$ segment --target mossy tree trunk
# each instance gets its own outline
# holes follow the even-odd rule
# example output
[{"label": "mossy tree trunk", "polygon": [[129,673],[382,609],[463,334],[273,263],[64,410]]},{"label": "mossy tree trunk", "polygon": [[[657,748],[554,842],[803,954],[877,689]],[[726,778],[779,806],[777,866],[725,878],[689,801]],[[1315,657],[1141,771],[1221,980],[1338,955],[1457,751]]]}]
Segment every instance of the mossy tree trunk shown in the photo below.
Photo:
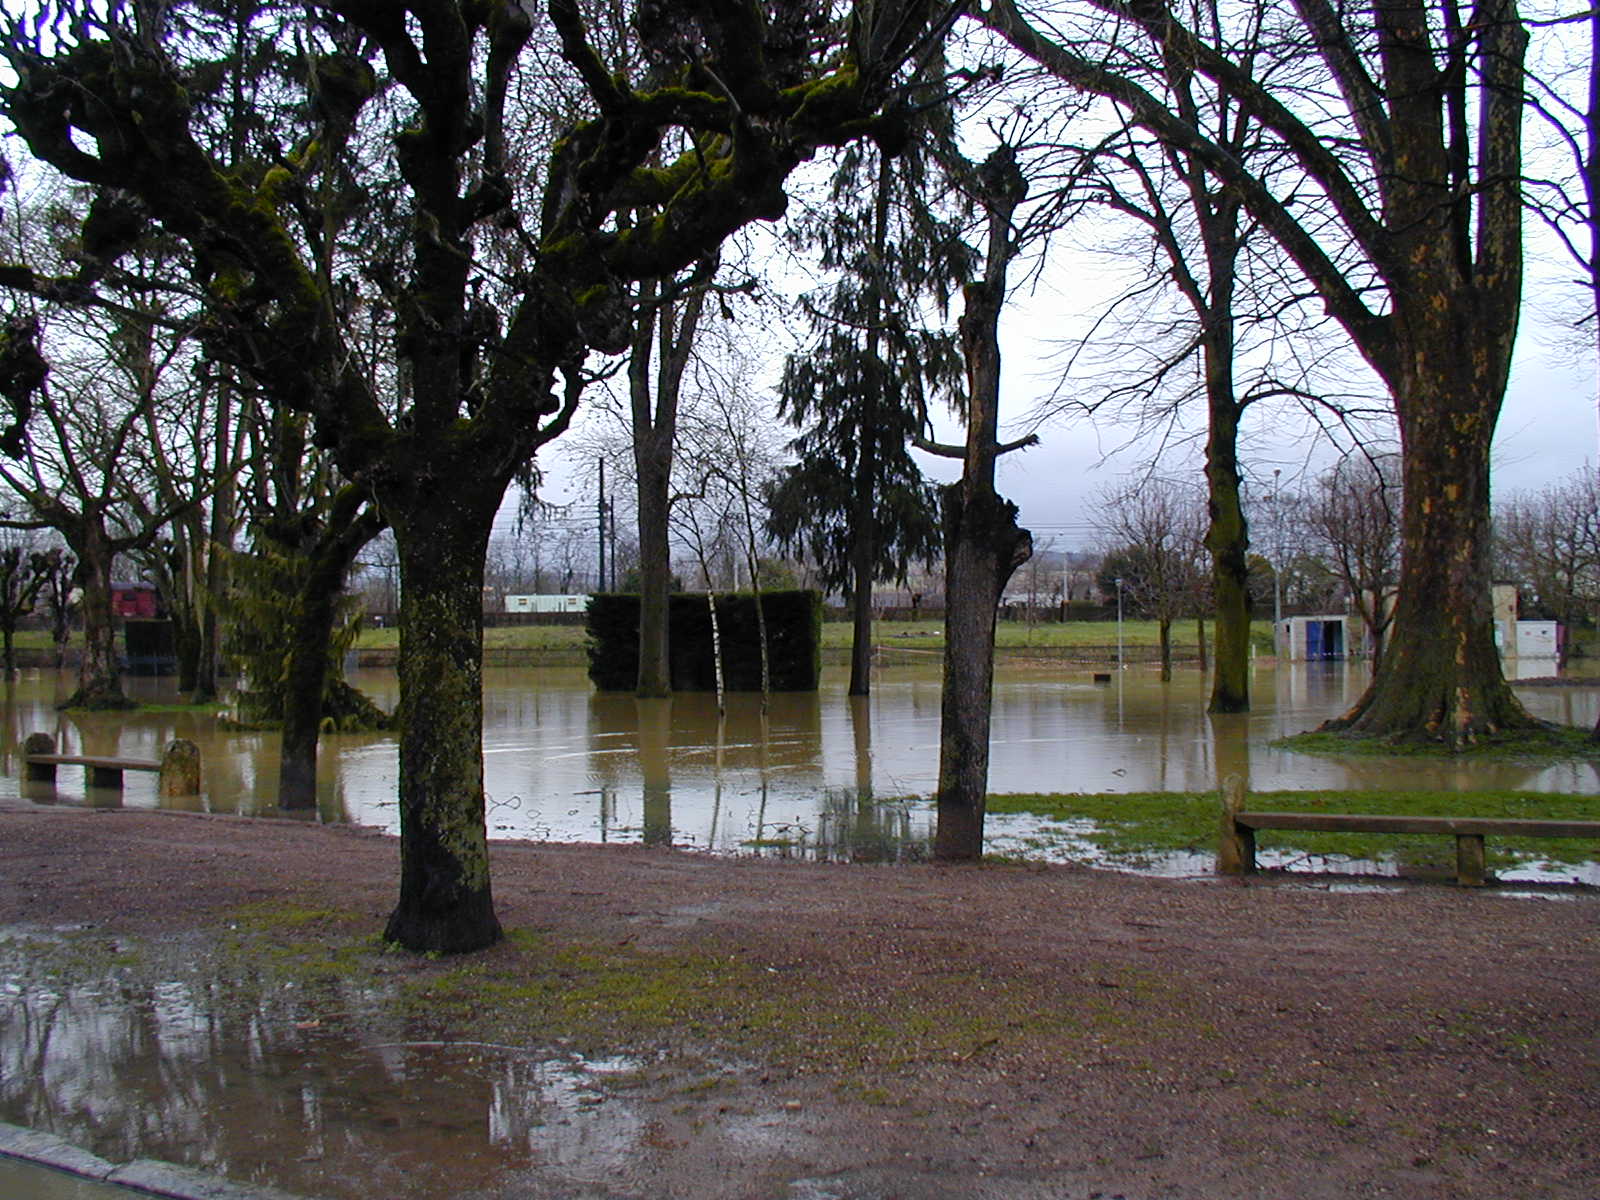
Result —
[{"label": "mossy tree trunk", "polygon": [[347,574],[361,550],[384,526],[375,506],[367,505],[360,489],[346,485],[335,499],[328,521],[303,550],[308,561],[294,609],[287,658],[278,789],[278,806],[287,809],[313,810],[316,806],[317,756],[328,691],[331,643],[338,622]]},{"label": "mossy tree trunk", "polygon": [[1012,152],[1002,146],[979,169],[980,197],[990,225],[984,277],[966,288],[960,335],[968,372],[967,435],[962,479],[942,490],[946,553],[946,643],[941,704],[941,745],[934,857],[944,862],[981,859],[988,775],[996,614],[1006,583],[1032,553],[1031,534],[1017,526],[1017,507],[999,496],[994,489],[1001,363],[997,326],[1005,297],[1007,268],[1016,251],[1011,220],[1027,189]]},{"label": "mossy tree trunk", "polygon": [[1251,609],[1248,588],[1248,527],[1242,504],[1237,449],[1238,407],[1232,400],[1231,371],[1228,385],[1213,389],[1208,378],[1210,417],[1206,465],[1209,522],[1204,542],[1211,557],[1211,588],[1216,621],[1214,648],[1215,667],[1208,711],[1218,714],[1249,711],[1249,652]]},{"label": "mossy tree trunk", "polygon": [[119,656],[116,649],[112,594],[112,574],[115,549],[93,514],[89,514],[73,531],[70,544],[77,557],[75,581],[80,592],[80,610],[84,628],[84,647],[79,666],[78,686],[61,708],[115,709],[136,707],[123,691]]},{"label": "mossy tree trunk", "polygon": [[404,946],[457,954],[498,942],[502,932],[492,903],[486,833],[482,749],[482,581],[489,532],[502,489],[490,488],[466,496],[445,487],[404,504],[384,503],[394,527],[402,574],[399,662],[400,703],[399,792],[401,870],[399,900],[388,922],[385,937]]}]

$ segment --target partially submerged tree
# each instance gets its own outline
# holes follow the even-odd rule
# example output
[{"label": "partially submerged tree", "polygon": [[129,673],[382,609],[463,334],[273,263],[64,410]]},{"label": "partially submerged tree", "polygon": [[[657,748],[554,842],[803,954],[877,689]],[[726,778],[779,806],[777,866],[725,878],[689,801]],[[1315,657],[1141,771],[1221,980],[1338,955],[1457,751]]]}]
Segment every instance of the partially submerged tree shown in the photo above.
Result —
[{"label": "partially submerged tree", "polygon": [[1015,216],[1027,193],[1027,183],[1011,146],[1001,144],[976,171],[971,186],[988,225],[983,275],[965,286],[960,335],[967,376],[964,414],[966,429],[962,478],[941,492],[946,568],[946,643],[941,700],[941,744],[934,856],[947,862],[981,858],[987,794],[996,611],[1008,580],[1032,554],[1032,536],[1017,524],[1018,507],[1000,496],[995,487],[996,460],[1001,453],[1034,442],[1031,437],[1005,447],[999,440],[999,395],[1001,368],[998,326],[1007,291],[1008,269],[1021,248]]},{"label": "partially submerged tree", "polygon": [[[1299,56],[1307,70],[1299,88],[1267,88],[1253,66],[1224,54],[1207,29],[1190,27],[1166,6],[1127,7],[1112,0],[1089,0],[1082,42],[1029,20],[1013,0],[993,0],[980,17],[1022,53],[1071,85],[1111,100],[1135,123],[1190,154],[1241,196],[1244,207],[1281,246],[1389,389],[1400,425],[1404,473],[1403,558],[1394,636],[1367,692],[1354,708],[1327,728],[1463,746],[1498,732],[1535,727],[1504,679],[1493,639],[1489,594],[1489,449],[1503,398],[1518,321],[1522,274],[1521,134],[1525,32],[1514,0],[1483,0],[1467,11],[1455,0],[1408,0],[1343,10],[1319,0],[1295,4],[1256,0],[1283,37],[1276,53]],[[1150,90],[1149,63],[1177,60],[1222,86],[1298,173],[1298,182],[1269,180],[1232,157],[1209,133]],[[1114,23],[1115,40],[1099,36]]]},{"label": "partially submerged tree", "polygon": [[35,550],[22,541],[14,540],[0,548],[0,656],[7,681],[16,675],[14,640],[19,621],[34,612],[38,595],[48,580],[49,566],[46,552]]},{"label": "partially submerged tree", "polygon": [[683,383],[705,308],[707,291],[718,264],[714,254],[701,262],[682,280],[641,280],[635,292],[636,323],[628,359],[627,386],[636,492],[639,551],[639,664],[636,692],[642,697],[662,697],[670,694],[669,633],[671,488]]},{"label": "partially submerged tree", "polygon": [[771,491],[769,529],[790,551],[805,549],[817,564],[825,588],[843,591],[851,604],[853,625],[849,695],[869,694],[873,585],[891,579],[903,582],[911,561],[931,562],[938,554],[937,493],[925,480],[909,448],[922,431],[931,401],[947,402],[960,386],[961,354],[948,330],[926,328],[925,306],[944,314],[954,287],[972,274],[972,253],[961,238],[962,204],[952,202],[948,174],[940,169],[938,152],[954,138],[947,107],[923,113],[912,149],[897,156],[867,144],[849,146],[839,154],[824,211],[799,225],[797,240],[817,253],[822,270],[838,273],[835,282],[805,304],[814,337],[804,351],[788,356],[780,386],[779,415],[801,431],[791,445],[798,460]]},{"label": "partially submerged tree", "polygon": [[[401,893],[385,936],[413,950],[470,951],[500,938],[488,871],[481,755],[481,584],[488,533],[507,486],[536,448],[562,432],[581,393],[588,352],[621,353],[629,346],[627,282],[668,276],[711,253],[742,224],[783,214],[785,176],[820,146],[871,134],[894,145],[906,121],[879,112],[896,98],[906,62],[924,53],[930,6],[919,0],[859,7],[844,25],[821,28],[801,3],[765,9],[748,0],[640,12],[649,76],[601,57],[574,0],[552,0],[542,44],[530,8],[505,0],[381,4],[336,0],[268,14],[256,32],[294,50],[299,71],[281,121],[232,149],[206,145],[191,95],[228,68],[193,32],[207,6],[58,3],[50,21],[6,20],[2,48],[13,77],[0,91],[0,107],[36,158],[66,175],[136,201],[134,213],[185,242],[208,307],[210,344],[261,385],[272,403],[305,409],[347,480],[372,492],[395,532],[402,573],[400,676]],[[391,155],[392,215],[405,229],[398,251],[372,262],[347,230],[338,256],[318,256],[343,190],[357,185],[344,168],[358,129]],[[511,170],[507,143],[521,114],[509,106],[540,43],[562,60],[543,64],[582,100],[586,115]],[[394,304],[393,346],[403,386],[381,394],[352,346],[341,277],[366,273]],[[689,149],[654,166],[668,134]],[[655,215],[634,225],[618,218],[643,208]],[[499,292],[495,307],[478,298],[480,286]],[[505,251],[491,262],[479,254],[490,243]]]},{"label": "partially submerged tree", "polygon": [[1110,547],[1100,574],[1102,589],[1108,572],[1114,571],[1124,595],[1139,613],[1158,622],[1161,681],[1172,679],[1171,628],[1173,621],[1193,611],[1204,548],[1206,502],[1197,492],[1168,480],[1149,477],[1102,495],[1097,522]]}]

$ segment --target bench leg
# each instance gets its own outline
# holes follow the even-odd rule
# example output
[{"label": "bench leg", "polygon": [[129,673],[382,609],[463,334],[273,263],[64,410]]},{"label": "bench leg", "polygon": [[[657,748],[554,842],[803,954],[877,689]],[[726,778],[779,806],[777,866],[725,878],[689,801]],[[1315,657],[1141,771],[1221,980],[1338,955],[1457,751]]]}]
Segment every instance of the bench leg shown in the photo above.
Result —
[{"label": "bench leg", "polygon": [[1243,781],[1238,775],[1229,775],[1223,785],[1223,799],[1220,824],[1217,872],[1226,875],[1255,873],[1255,830],[1239,825],[1234,815],[1243,808],[1245,792]]},{"label": "bench leg", "polygon": [[1458,834],[1456,838],[1457,858],[1457,878],[1459,884],[1467,886],[1483,886],[1486,882],[1487,873],[1485,840],[1482,835]]},{"label": "bench leg", "polygon": [[[51,755],[55,754],[55,742],[52,735],[40,732],[33,732],[25,738],[22,749],[24,756],[34,754]],[[52,763],[39,763],[25,762],[25,777],[28,781],[54,783],[56,776],[56,766]]]},{"label": "bench leg", "polygon": [[116,789],[120,790],[123,786],[123,772],[121,768],[98,766],[91,766],[89,769],[91,785],[96,787]]}]

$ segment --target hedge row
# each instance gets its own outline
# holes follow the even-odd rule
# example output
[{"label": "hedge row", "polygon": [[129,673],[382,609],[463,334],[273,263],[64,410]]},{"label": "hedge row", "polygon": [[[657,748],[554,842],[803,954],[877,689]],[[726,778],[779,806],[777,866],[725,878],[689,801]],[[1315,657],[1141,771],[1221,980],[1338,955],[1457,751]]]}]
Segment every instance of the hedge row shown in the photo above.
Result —
[{"label": "hedge row", "polygon": [[[816,691],[820,680],[822,599],[818,591],[765,592],[760,598],[766,628],[773,691]],[[631,594],[599,594],[592,596],[587,614],[589,676],[598,689],[610,691],[632,690],[637,684],[638,658],[639,596]],[[711,691],[716,689],[710,607],[705,593],[673,594],[669,604],[669,646],[671,685],[675,691]],[[717,594],[715,604],[721,640],[725,687],[731,691],[758,691],[761,686],[760,637],[755,595]]]}]

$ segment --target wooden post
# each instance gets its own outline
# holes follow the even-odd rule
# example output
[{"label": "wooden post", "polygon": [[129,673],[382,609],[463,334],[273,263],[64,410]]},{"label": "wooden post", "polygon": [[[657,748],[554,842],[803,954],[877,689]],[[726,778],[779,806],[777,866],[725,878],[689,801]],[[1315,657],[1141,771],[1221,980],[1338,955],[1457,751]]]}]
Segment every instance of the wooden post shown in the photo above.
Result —
[{"label": "wooden post", "polygon": [[1465,834],[1457,834],[1456,839],[1458,884],[1469,886],[1485,886],[1487,876],[1485,839],[1483,835]]},{"label": "wooden post", "polygon": [[158,796],[165,798],[196,795],[201,791],[200,753],[196,744],[186,739],[175,739],[168,746],[163,756],[158,783]]},{"label": "wooden post", "polygon": [[1255,873],[1255,839],[1253,830],[1239,826],[1234,815],[1245,807],[1245,787],[1243,777],[1237,774],[1230,774],[1223,779],[1221,820],[1216,873],[1230,875]]},{"label": "wooden post", "polygon": [[25,762],[23,777],[29,781],[54,783],[56,775],[56,764],[38,764],[26,762],[26,756],[37,754],[51,755],[55,754],[55,744],[52,734],[36,732],[28,735],[23,744],[22,750]]}]

